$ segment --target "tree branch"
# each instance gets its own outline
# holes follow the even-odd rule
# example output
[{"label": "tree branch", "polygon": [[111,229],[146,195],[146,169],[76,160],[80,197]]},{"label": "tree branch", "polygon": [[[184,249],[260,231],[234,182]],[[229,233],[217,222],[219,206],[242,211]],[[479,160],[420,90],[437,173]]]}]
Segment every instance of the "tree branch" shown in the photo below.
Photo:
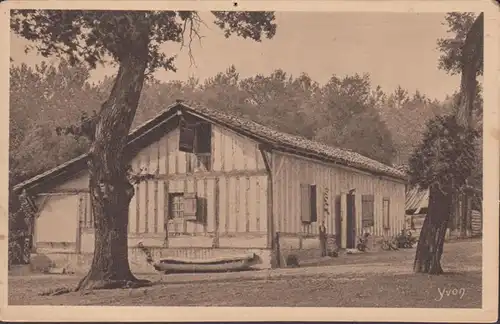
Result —
[{"label": "tree branch", "polygon": [[[199,30],[201,24],[206,25],[196,12],[192,12],[184,21],[182,30],[181,45],[181,50],[188,46],[188,53],[190,60],[190,67],[194,65],[195,67],[197,66],[194,57],[192,49],[192,43],[195,36],[199,41],[201,46],[202,38],[205,36],[200,35]],[[187,46],[185,40],[185,34],[189,24],[189,41]]]}]

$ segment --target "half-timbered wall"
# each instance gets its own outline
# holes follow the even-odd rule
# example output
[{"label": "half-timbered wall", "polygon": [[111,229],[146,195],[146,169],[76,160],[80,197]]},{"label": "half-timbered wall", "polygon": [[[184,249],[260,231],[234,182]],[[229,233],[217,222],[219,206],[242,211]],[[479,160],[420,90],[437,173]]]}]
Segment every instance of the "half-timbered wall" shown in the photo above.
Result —
[{"label": "half-timbered wall", "polygon": [[[179,151],[179,129],[174,129],[150,145],[140,151],[130,162],[134,173],[142,172],[155,175],[154,179],[148,180],[135,185],[135,194],[130,203],[129,214],[129,245],[135,245],[140,241],[148,245],[163,245],[166,237],[170,247],[183,247],[187,246],[212,247],[216,236],[218,246],[266,247],[267,219],[267,174],[261,153],[256,142],[223,128],[212,126],[212,153],[210,157],[210,170],[205,169],[202,164],[198,164],[196,155]],[[60,196],[67,201],[65,209],[79,214],[81,237],[80,243],[82,253],[93,251],[93,229],[88,188],[88,173],[84,171],[51,191],[60,193],[67,192],[75,199]],[[195,193],[201,203],[198,207],[204,215],[203,221],[188,221],[178,218],[170,219],[173,206],[169,205],[170,194]],[[245,238],[242,242],[235,240],[236,236]],[[76,218],[74,218],[72,228],[76,228]],[[77,230],[70,230],[74,237]]]},{"label": "half-timbered wall", "polygon": [[[283,235],[300,233],[305,236],[315,236],[319,234],[318,230],[320,223],[324,221],[328,233],[334,234],[338,231],[335,227],[336,200],[340,199],[340,194],[346,194],[350,189],[355,189],[356,230],[360,234],[362,230],[362,195],[373,195],[374,225],[365,229],[377,236],[394,235],[401,230],[404,224],[405,204],[405,184],[400,182],[378,177],[352,169],[338,167],[285,153],[273,152],[272,172],[273,176],[273,211],[275,231],[280,231]],[[303,223],[301,217],[301,185],[316,185],[316,200],[317,222]],[[385,230],[383,224],[383,202],[385,198],[390,200],[390,221],[389,228]]]},{"label": "half-timbered wall", "polygon": [[[167,232],[179,237],[183,234],[203,236],[214,235],[217,231],[221,237],[237,233],[266,233],[266,201],[267,177],[264,163],[257,144],[228,130],[213,126],[212,131],[212,140],[211,169],[197,168],[197,155],[181,152],[178,147],[179,143],[179,129],[174,130],[140,152],[132,161],[132,167],[136,172],[141,169],[157,174],[156,179],[143,182],[136,186],[136,193],[130,204],[129,225],[129,233],[162,233]],[[168,221],[172,209],[169,205],[169,193],[196,193],[203,203],[200,207],[205,216],[205,222],[185,221],[173,219]]]}]

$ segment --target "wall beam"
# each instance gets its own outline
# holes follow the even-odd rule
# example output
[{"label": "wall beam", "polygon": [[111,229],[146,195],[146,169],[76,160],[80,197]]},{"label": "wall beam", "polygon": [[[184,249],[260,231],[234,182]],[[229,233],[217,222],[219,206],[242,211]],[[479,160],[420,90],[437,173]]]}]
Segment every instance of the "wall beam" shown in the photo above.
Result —
[{"label": "wall beam", "polygon": [[259,148],[262,155],[266,169],[267,173],[267,195],[266,193],[267,201],[267,247],[273,250],[274,246],[274,226],[273,203],[273,193],[272,160],[272,151],[267,147],[261,144],[260,143]]}]

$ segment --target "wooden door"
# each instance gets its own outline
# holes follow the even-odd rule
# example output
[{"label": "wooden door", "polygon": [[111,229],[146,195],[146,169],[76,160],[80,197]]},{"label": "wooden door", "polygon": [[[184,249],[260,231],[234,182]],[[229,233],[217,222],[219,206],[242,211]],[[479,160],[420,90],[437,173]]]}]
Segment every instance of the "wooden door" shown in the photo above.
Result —
[{"label": "wooden door", "polygon": [[356,224],[355,201],[355,194],[348,194],[347,197],[346,209],[347,209],[346,217],[347,229],[346,248],[355,248],[356,244]]},{"label": "wooden door", "polygon": [[341,204],[341,197],[339,194],[335,199],[335,229],[336,243],[338,247],[342,247],[342,225]]}]

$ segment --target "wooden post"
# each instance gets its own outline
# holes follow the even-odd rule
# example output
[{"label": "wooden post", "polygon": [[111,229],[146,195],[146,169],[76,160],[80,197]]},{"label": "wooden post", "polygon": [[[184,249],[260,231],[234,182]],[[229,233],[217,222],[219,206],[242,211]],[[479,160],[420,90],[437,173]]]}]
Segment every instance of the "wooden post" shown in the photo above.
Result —
[{"label": "wooden post", "polygon": [[272,249],[273,247],[273,243],[272,234],[274,230],[273,209],[273,183],[271,174],[270,171],[268,175],[267,188],[267,223],[268,231],[267,244],[268,248]]},{"label": "wooden post", "polygon": [[267,248],[272,250],[274,241],[273,237],[274,229],[273,200],[273,183],[272,164],[273,162],[272,153],[270,149],[259,143],[259,148],[267,173],[267,188],[266,192],[267,204]]},{"label": "wooden post", "polygon": [[219,246],[219,211],[220,205],[219,207],[220,202],[219,183],[219,178],[218,176],[215,180],[214,197],[214,225],[215,235],[213,239],[212,246],[214,248],[218,248]]},{"label": "wooden post", "polygon": [[275,244],[276,262],[277,267],[280,268],[281,266],[281,261],[280,244],[280,233],[278,232],[276,232],[275,237]]},{"label": "wooden post", "polygon": [[[168,227],[169,217],[170,202],[169,195],[169,179],[164,180],[164,225],[165,235],[163,245],[164,249],[169,247],[169,225]],[[168,174],[168,165],[166,171]],[[167,162],[168,160],[168,155],[167,157]]]}]

